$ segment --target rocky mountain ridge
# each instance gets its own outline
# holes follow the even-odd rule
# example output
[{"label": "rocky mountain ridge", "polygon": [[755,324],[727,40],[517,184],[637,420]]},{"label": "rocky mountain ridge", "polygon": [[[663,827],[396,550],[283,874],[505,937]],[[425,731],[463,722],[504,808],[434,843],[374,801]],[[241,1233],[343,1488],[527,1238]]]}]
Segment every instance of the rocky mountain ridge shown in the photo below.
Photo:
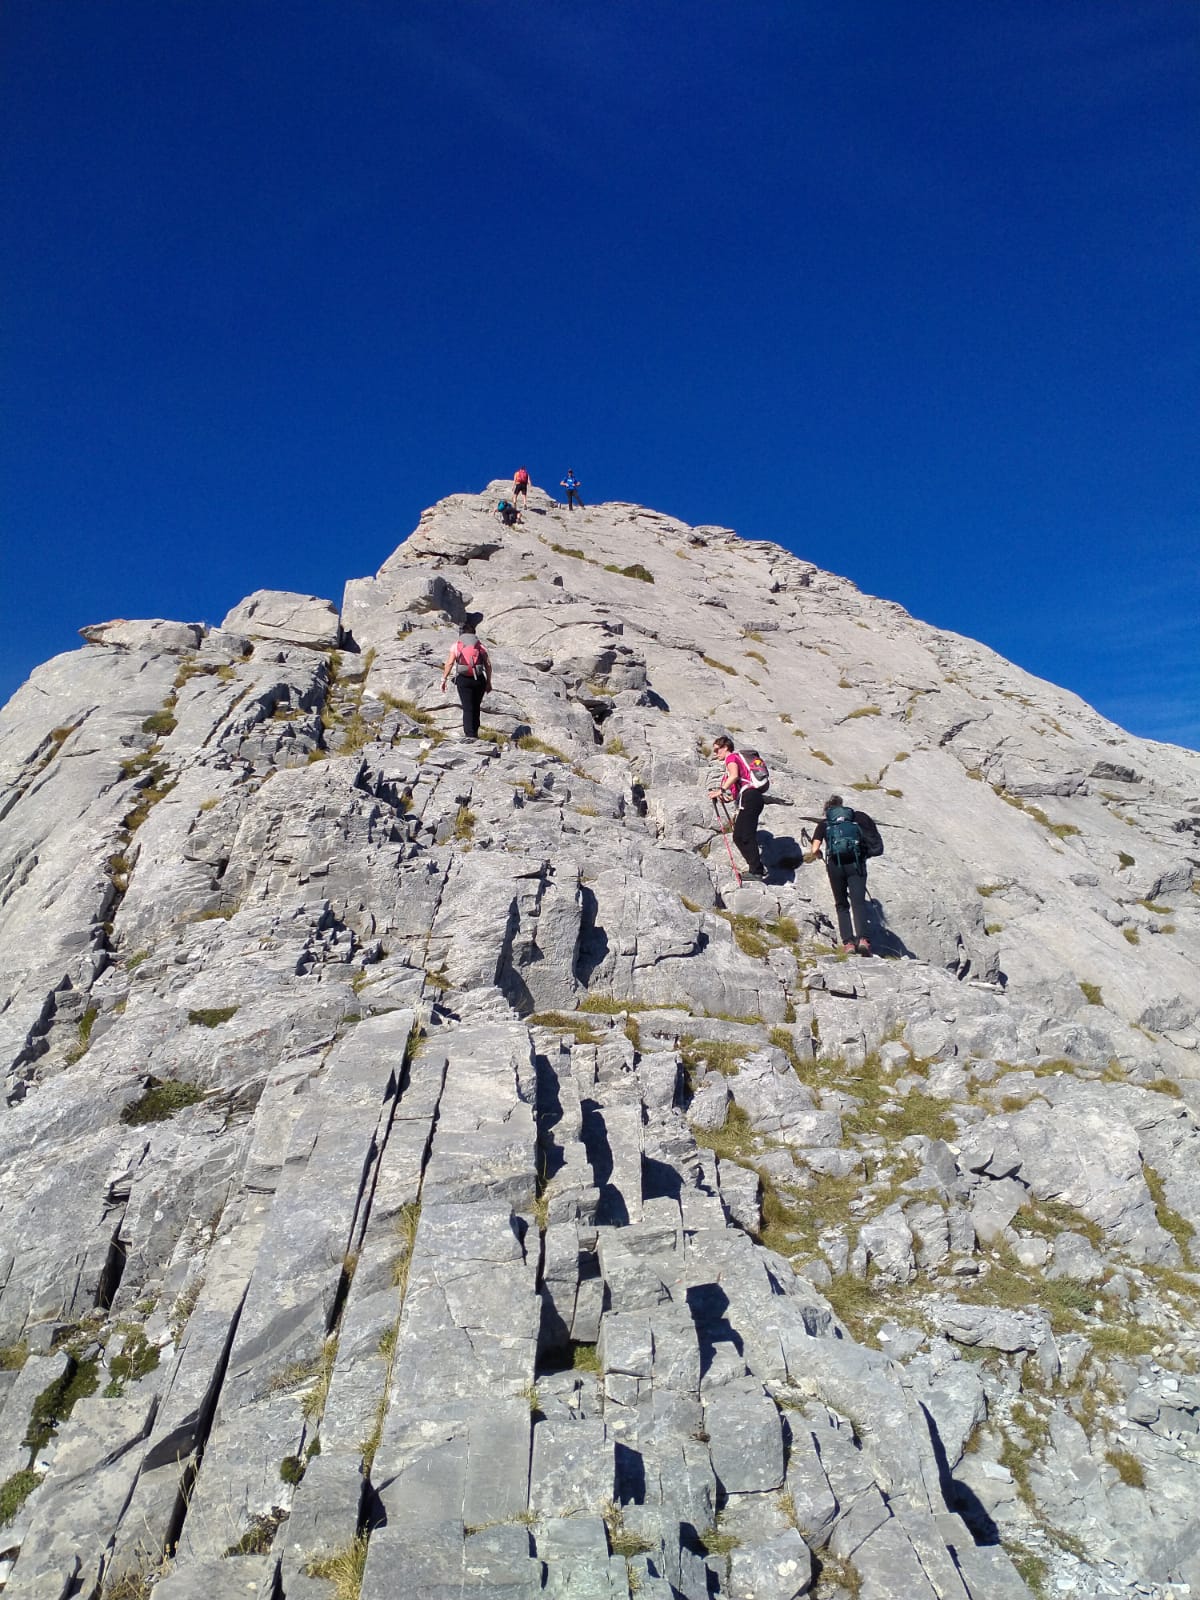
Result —
[{"label": "rocky mountain ridge", "polygon": [[[1200,754],[1131,738],[1072,696],[774,546],[619,503],[570,514],[534,489],[523,527],[503,529],[491,514],[500,484],[438,503],[374,577],[349,581],[341,604],[269,591],[247,598],[216,628],[160,621],[103,623],[33,675],[0,716],[0,1028],[7,1101],[0,1123],[0,1571],[6,1596],[429,1596],[940,1597],[1183,1595],[1200,1583],[1200,1288],[1192,1242],[1200,1220]],[[887,854],[871,867],[874,960],[835,956],[828,885],[798,843],[834,787],[878,818]],[[724,728],[764,751],[774,776],[762,834],[770,882],[735,887],[706,795],[710,738]],[[479,614],[496,670],[480,743],[463,742],[439,669],[459,624]]]}]

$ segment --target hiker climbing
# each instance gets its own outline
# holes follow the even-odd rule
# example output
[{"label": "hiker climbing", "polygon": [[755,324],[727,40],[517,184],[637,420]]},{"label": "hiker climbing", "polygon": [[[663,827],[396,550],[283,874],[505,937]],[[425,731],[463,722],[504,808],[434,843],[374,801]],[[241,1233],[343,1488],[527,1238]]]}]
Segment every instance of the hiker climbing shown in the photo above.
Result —
[{"label": "hiker climbing", "polygon": [[567,473],[560,485],[567,490],[567,501],[568,509],[572,509],[577,500],[580,509],[586,509],[579,493],[581,486],[580,480],[577,479],[572,469],[568,469]]},{"label": "hiker climbing", "polygon": [[480,710],[483,697],[492,688],[492,673],[490,656],[471,625],[465,625],[451,649],[444,664],[441,688],[445,691],[452,670],[454,672],[457,690],[462,707],[463,733],[467,739],[478,738]]},{"label": "hiker climbing", "polygon": [[806,862],[815,859],[824,844],[827,871],[835,905],[842,948],[847,953],[872,954],[867,932],[866,889],[867,860],[884,852],[877,825],[866,813],[845,807],[842,795],[834,794],[825,803],[823,820],[816,827],[805,855]]},{"label": "hiker climbing", "polygon": [[715,805],[733,807],[732,839],[746,863],[745,878],[763,880],[764,872],[757,840],[758,820],[762,811],[769,782],[767,767],[759,753],[753,750],[736,751],[729,736],[720,735],[713,742],[713,758],[723,760],[724,772],[719,787],[708,792]]},{"label": "hiker climbing", "polygon": [[518,501],[521,509],[527,508],[527,496],[530,480],[528,471],[526,467],[520,466],[514,475],[513,488],[513,499],[515,505]]},{"label": "hiker climbing", "polygon": [[523,520],[515,504],[506,499],[501,499],[496,508],[496,515],[505,527],[511,527],[519,523]]}]

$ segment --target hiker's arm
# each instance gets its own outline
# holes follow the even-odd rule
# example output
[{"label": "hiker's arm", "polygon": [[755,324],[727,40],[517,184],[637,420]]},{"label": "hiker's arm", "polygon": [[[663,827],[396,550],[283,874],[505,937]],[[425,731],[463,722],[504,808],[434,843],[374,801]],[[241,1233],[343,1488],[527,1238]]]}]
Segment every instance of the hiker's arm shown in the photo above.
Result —
[{"label": "hiker's arm", "polygon": [[441,688],[445,690],[455,657],[455,647],[452,647],[444,663],[441,684]]}]

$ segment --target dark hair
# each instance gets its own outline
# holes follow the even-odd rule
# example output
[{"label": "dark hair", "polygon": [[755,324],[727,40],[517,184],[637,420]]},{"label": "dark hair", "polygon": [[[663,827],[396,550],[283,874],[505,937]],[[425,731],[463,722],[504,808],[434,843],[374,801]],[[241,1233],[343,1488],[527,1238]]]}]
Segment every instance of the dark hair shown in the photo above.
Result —
[{"label": "dark hair", "polygon": [[718,734],[713,741],[714,748],[720,745],[726,746],[731,750],[734,748],[732,739],[726,734]]},{"label": "dark hair", "polygon": [[829,796],[825,803],[824,808],[826,812],[835,807],[840,807],[844,805],[843,797],[839,794],[834,794]]}]

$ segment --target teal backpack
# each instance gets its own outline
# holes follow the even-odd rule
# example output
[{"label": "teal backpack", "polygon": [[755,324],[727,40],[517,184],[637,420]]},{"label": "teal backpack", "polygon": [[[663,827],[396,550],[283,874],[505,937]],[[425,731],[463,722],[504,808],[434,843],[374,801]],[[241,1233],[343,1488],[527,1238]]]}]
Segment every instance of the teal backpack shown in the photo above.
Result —
[{"label": "teal backpack", "polygon": [[830,808],[825,817],[826,827],[825,839],[826,859],[845,868],[862,866],[864,852],[862,831],[850,808],[843,806]]}]

